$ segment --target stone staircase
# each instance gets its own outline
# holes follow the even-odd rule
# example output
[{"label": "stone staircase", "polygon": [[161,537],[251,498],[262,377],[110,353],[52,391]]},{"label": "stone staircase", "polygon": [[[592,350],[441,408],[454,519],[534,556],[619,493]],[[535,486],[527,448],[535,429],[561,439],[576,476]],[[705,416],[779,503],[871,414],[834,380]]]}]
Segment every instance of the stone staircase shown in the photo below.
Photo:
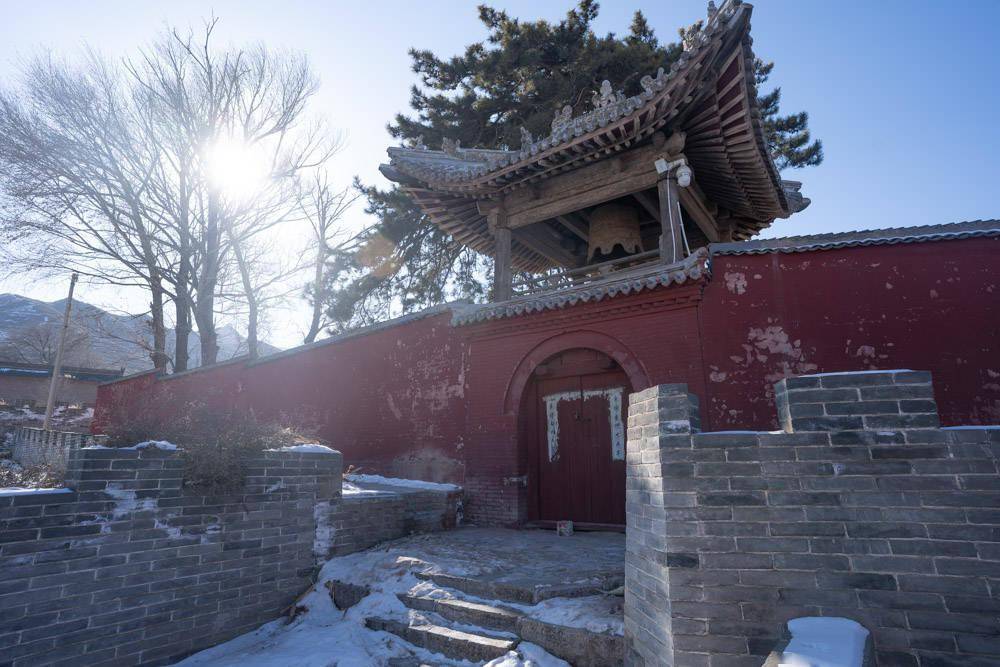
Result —
[{"label": "stone staircase", "polygon": [[[400,594],[398,599],[417,614],[412,614],[409,622],[374,617],[366,618],[366,626],[372,630],[390,632],[416,647],[454,659],[480,663],[500,657],[513,650],[523,641],[532,643],[575,666],[584,667],[623,665],[624,648],[622,636],[545,622],[531,617],[530,613],[503,603],[531,606],[556,597],[578,597],[604,594],[621,585],[621,575],[615,573],[602,576],[581,577],[582,584],[549,584],[529,581],[501,581],[444,574],[417,574],[418,578],[431,582],[452,597]],[[399,667],[416,667],[425,663],[415,659],[408,661],[404,659],[395,663]]]}]

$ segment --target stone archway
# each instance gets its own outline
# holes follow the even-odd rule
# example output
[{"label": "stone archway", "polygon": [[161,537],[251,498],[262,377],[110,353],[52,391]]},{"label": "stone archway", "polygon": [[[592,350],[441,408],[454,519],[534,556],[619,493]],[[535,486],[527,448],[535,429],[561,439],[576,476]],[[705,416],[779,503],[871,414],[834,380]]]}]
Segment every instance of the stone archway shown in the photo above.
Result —
[{"label": "stone archway", "polygon": [[517,421],[518,454],[526,474],[526,519],[548,523],[561,520],[594,525],[622,525],[624,521],[625,476],[624,445],[628,394],[649,385],[645,370],[626,347],[612,337],[595,332],[586,331],[559,335],[544,341],[523,358],[508,385],[504,411]]},{"label": "stone archway", "polygon": [[628,376],[633,391],[639,391],[651,385],[648,375],[644,367],[628,347],[614,337],[596,331],[583,330],[556,335],[540,343],[522,358],[508,383],[504,399],[503,414],[516,416],[520,406],[525,388],[536,368],[547,359],[567,350],[580,348],[593,350],[603,353],[616,362]]}]

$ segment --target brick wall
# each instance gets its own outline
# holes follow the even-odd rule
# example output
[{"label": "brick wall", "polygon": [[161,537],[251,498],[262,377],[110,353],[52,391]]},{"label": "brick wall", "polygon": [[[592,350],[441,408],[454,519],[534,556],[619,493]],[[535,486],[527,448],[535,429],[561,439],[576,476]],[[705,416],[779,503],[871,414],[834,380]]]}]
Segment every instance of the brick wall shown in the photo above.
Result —
[{"label": "brick wall", "polygon": [[328,511],[340,494],[341,454],[270,451],[249,462],[246,486],[238,496],[205,496],[182,491],[182,468],[177,453],[150,449],[84,449],[71,453],[66,489],[28,492],[0,492],[0,660],[13,666],[49,664],[167,664],[192,652],[253,629],[281,614],[311,582],[314,568],[332,545]]},{"label": "brick wall", "polygon": [[329,555],[336,556],[357,552],[384,542],[416,533],[425,533],[454,529],[461,522],[462,502],[462,491],[414,490],[400,487],[398,492],[385,491],[383,486],[380,490],[345,491],[339,501],[332,506],[330,517],[330,525],[333,530],[333,539]]},{"label": "brick wall", "polygon": [[784,432],[691,433],[680,411],[688,404],[684,385],[659,386],[633,395],[630,405],[627,478],[629,499],[626,577],[626,632],[632,665],[758,666],[777,641],[787,619],[814,615],[841,616],[857,620],[872,632],[877,665],[935,667],[995,665],[1000,661],[1000,518],[1000,429],[940,429],[928,373],[891,372],[805,376],[780,382],[774,387]]},{"label": "brick wall", "polygon": [[348,554],[363,550],[383,542],[401,537],[407,534],[404,526],[406,510],[404,498],[398,494],[388,493],[358,494],[345,493],[340,501],[331,512],[331,525],[334,529],[334,538],[329,555],[336,556]]}]

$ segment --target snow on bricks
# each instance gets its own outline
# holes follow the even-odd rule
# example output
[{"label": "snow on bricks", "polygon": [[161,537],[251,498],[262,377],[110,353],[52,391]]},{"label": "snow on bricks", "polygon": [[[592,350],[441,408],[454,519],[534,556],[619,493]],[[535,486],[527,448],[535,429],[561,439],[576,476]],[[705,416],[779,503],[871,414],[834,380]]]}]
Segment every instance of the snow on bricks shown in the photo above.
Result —
[{"label": "snow on bricks", "polygon": [[1000,664],[1000,609],[996,595],[1000,572],[1000,430],[991,427],[940,429],[930,373],[899,371],[825,374],[784,379],[774,387],[783,431],[699,433],[686,385],[658,385],[630,396],[627,448],[627,518],[625,632],[632,665],[759,665],[777,644],[789,619],[823,615],[855,620],[872,633],[875,665],[959,665],[975,667]]},{"label": "snow on bricks", "polygon": [[324,561],[329,545],[317,543],[327,536],[314,508],[339,500],[342,460],[337,451],[267,451],[247,462],[247,481],[240,495],[204,496],[182,488],[182,463],[177,452],[156,442],[145,446],[126,449],[96,447],[75,449],[70,455],[65,490],[0,493],[0,662],[17,666],[66,661],[73,664],[162,664],[241,634],[279,616],[311,584],[319,548]]}]

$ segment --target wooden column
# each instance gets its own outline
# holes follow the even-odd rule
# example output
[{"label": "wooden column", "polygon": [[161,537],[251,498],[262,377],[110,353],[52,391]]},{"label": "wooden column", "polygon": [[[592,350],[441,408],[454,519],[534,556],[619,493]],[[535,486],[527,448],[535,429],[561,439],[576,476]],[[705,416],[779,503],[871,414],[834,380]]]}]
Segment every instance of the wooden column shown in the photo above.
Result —
[{"label": "wooden column", "polygon": [[493,301],[508,301],[512,296],[511,245],[511,231],[507,223],[507,217],[505,211],[500,208],[495,208],[488,213],[488,221],[489,227],[493,233],[495,246],[494,253],[494,288]]},{"label": "wooden column", "polygon": [[668,176],[658,180],[659,209],[661,226],[661,233],[659,244],[661,261],[665,263],[680,262],[684,255],[684,246],[681,217],[678,202],[677,184],[675,178]]}]

